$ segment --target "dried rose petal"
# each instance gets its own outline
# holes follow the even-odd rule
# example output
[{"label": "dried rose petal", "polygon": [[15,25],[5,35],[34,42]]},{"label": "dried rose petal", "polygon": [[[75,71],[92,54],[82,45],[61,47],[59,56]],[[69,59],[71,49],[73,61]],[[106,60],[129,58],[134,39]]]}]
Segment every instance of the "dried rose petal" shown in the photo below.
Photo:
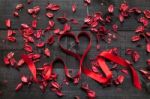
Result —
[{"label": "dried rose petal", "polygon": [[17,64],[17,66],[20,66],[24,64],[24,60],[22,59],[20,59]]},{"label": "dried rose petal", "polygon": [[55,28],[54,32],[53,30],[54,34],[59,34],[60,30],[58,27],[56,30]]},{"label": "dried rose petal", "polygon": [[37,27],[37,20],[33,20],[32,23],[32,27],[35,28]]},{"label": "dried rose petal", "polygon": [[133,51],[132,56],[133,61],[135,62],[139,61],[140,57],[140,55],[137,51]]},{"label": "dried rose petal", "polygon": [[26,24],[21,24],[21,27],[24,29],[26,29],[30,27]]},{"label": "dried rose petal", "polygon": [[16,11],[14,11],[13,14],[15,17],[19,17],[19,13]]},{"label": "dried rose petal", "polygon": [[124,17],[120,14],[119,15],[119,21],[122,22],[124,21]]},{"label": "dried rose petal", "polygon": [[24,83],[28,83],[28,78],[27,77],[23,75],[21,78],[21,81]]},{"label": "dried rose petal", "polygon": [[80,99],[80,97],[78,96],[73,97],[76,99]]},{"label": "dried rose petal", "polygon": [[13,58],[11,58],[10,61],[10,65],[13,66],[17,63],[15,59]]},{"label": "dried rose petal", "polygon": [[39,54],[33,54],[32,57],[34,59],[38,59],[42,56]]},{"label": "dried rose petal", "polygon": [[46,16],[49,18],[53,18],[54,16],[54,14],[50,12],[46,13]]},{"label": "dried rose petal", "polygon": [[3,60],[5,64],[5,65],[9,65],[10,63],[8,58],[6,57],[4,57],[4,60]]},{"label": "dried rose petal", "polygon": [[66,32],[70,31],[71,30],[71,26],[70,25],[66,23],[64,26],[63,31]]},{"label": "dried rose petal", "polygon": [[117,32],[118,30],[118,25],[117,24],[113,24],[113,26],[112,27],[114,32]]},{"label": "dried rose petal", "polygon": [[74,2],[72,5],[72,12],[76,12],[76,4]]},{"label": "dried rose petal", "polygon": [[55,42],[54,35],[51,35],[47,41],[47,43],[51,45]]},{"label": "dried rose petal", "polygon": [[146,61],[149,66],[150,66],[150,59],[146,59],[148,60]]},{"label": "dried rose petal", "polygon": [[27,44],[24,45],[24,50],[26,50],[28,52],[32,52],[33,50],[32,51],[32,46],[31,46]]},{"label": "dried rose petal", "polygon": [[128,50],[127,48],[125,53],[128,55],[131,55],[133,52],[133,50],[128,48]]},{"label": "dried rose petal", "polygon": [[61,23],[63,24],[67,22],[69,20],[64,16],[60,17],[58,17],[57,20]]},{"label": "dried rose petal", "polygon": [[143,32],[144,32],[145,29],[144,26],[138,26],[135,31],[136,33]]},{"label": "dried rose petal", "polygon": [[143,12],[145,16],[145,17],[150,19],[150,10],[144,10]]},{"label": "dried rose petal", "polygon": [[87,93],[88,98],[90,99],[94,99],[96,97],[96,93],[94,91],[90,90],[88,90]]},{"label": "dried rose petal", "polygon": [[54,27],[55,23],[55,22],[51,20],[50,19],[49,24],[50,27]]},{"label": "dried rose petal", "polygon": [[33,35],[37,38],[38,39],[43,35],[43,31],[41,30],[37,30],[37,33]]},{"label": "dried rose petal", "polygon": [[69,20],[74,24],[78,24],[78,20],[73,18]]},{"label": "dried rose petal", "polygon": [[50,57],[51,55],[51,53],[49,49],[47,48],[45,48],[44,53],[46,56]]},{"label": "dried rose petal", "polygon": [[120,6],[120,11],[124,11],[123,12],[127,11],[129,7],[127,3],[122,3]]},{"label": "dried rose petal", "polygon": [[146,32],[146,36],[150,37],[150,32]]},{"label": "dried rose petal", "polygon": [[24,6],[23,4],[17,4],[15,9],[18,10],[22,9]]},{"label": "dried rose petal", "polygon": [[56,81],[52,81],[51,84],[51,86],[57,89],[61,89],[61,87]]},{"label": "dried rose petal", "polygon": [[15,42],[16,40],[17,39],[13,36],[9,36],[8,38],[7,36],[7,40],[11,42]]},{"label": "dried rose petal", "polygon": [[40,48],[45,46],[45,42],[41,42],[37,44],[35,45]]},{"label": "dried rose petal", "polygon": [[9,19],[5,20],[5,23],[6,27],[10,28],[11,26],[11,21],[12,20]]},{"label": "dried rose petal", "polygon": [[118,84],[122,84],[124,80],[125,77],[123,75],[119,75],[117,78],[117,81],[120,83]]},{"label": "dried rose petal", "polygon": [[141,17],[139,20],[139,22],[143,23],[144,26],[147,26],[149,23],[148,19],[144,18],[146,17]]},{"label": "dried rose petal", "polygon": [[29,36],[28,38],[27,36],[27,40],[32,43],[34,42],[34,41],[33,37]]},{"label": "dried rose petal", "polygon": [[48,10],[56,11],[60,9],[60,6],[59,5],[50,3],[51,4],[47,4],[49,5],[45,8]]},{"label": "dried rose petal", "polygon": [[133,42],[138,41],[142,38],[138,35],[135,35],[134,37],[133,35],[131,39]]},{"label": "dried rose petal", "polygon": [[23,87],[23,83],[19,83],[16,87],[15,90],[18,91]]},{"label": "dried rose petal", "polygon": [[10,59],[14,57],[14,52],[10,52],[7,54],[7,58]]},{"label": "dried rose petal", "polygon": [[91,0],[85,0],[83,1],[87,4],[90,4],[91,2]]},{"label": "dried rose petal", "polygon": [[147,43],[146,46],[146,51],[150,53],[150,43]]},{"label": "dried rose petal", "polygon": [[109,13],[113,13],[114,11],[114,5],[110,4],[112,5],[109,5],[108,10]]}]

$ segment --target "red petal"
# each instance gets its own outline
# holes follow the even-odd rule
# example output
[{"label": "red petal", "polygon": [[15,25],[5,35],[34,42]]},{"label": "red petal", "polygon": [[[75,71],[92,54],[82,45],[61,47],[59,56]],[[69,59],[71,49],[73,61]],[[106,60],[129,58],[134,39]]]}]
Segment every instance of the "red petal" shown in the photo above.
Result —
[{"label": "red petal", "polygon": [[6,57],[4,57],[4,60],[3,60],[5,64],[5,65],[9,65],[10,63],[8,58]]},{"label": "red petal", "polygon": [[46,16],[49,18],[53,18],[54,16],[54,14],[50,12],[46,13]]},{"label": "red petal", "polygon": [[23,83],[19,83],[16,87],[15,90],[18,91],[23,87]]},{"label": "red petal", "polygon": [[119,18],[120,22],[123,22],[124,21],[124,17],[120,14],[119,13]]},{"label": "red petal", "polygon": [[150,43],[147,43],[146,48],[147,52],[149,52],[150,54]]},{"label": "red petal", "polygon": [[15,42],[16,40],[16,38],[12,36],[8,36],[10,37],[7,37],[7,41],[8,40],[11,42]]},{"label": "red petal", "polygon": [[72,12],[75,12],[76,10],[76,4],[74,2],[72,5]]},{"label": "red petal", "polygon": [[45,8],[48,10],[56,11],[60,9],[60,6],[59,5],[50,3],[51,4],[47,4],[49,5]]},{"label": "red petal", "polygon": [[145,17],[150,19],[150,10],[144,10],[144,12],[143,12],[145,16]]},{"label": "red petal", "polygon": [[52,35],[48,38],[47,43],[51,45],[55,42],[54,35]]},{"label": "red petal", "polygon": [[45,48],[44,52],[46,56],[50,57],[51,55],[51,53],[49,49],[47,48]]},{"label": "red petal", "polygon": [[124,80],[125,77],[123,75],[119,75],[117,78],[117,81],[120,83],[118,84],[122,84]]},{"label": "red petal", "polygon": [[85,3],[90,4],[91,2],[91,0],[84,0]]},{"label": "red petal", "polygon": [[139,61],[140,57],[140,54],[136,51],[135,50],[132,54],[132,58],[134,62],[135,62]]},{"label": "red petal", "polygon": [[19,13],[16,11],[14,11],[13,14],[15,17],[19,17]]},{"label": "red petal", "polygon": [[150,67],[150,59],[147,59],[147,63]]},{"label": "red petal", "polygon": [[60,30],[58,27],[56,30],[55,28],[54,32],[53,30],[54,34],[59,34]]},{"label": "red petal", "polygon": [[33,20],[32,23],[32,27],[35,28],[37,27],[37,20]]},{"label": "red petal", "polygon": [[18,10],[22,9],[24,6],[23,4],[17,4],[15,9]]},{"label": "red petal", "polygon": [[150,32],[146,32],[146,36],[150,37]]},{"label": "red petal", "polygon": [[37,44],[35,45],[40,48],[45,46],[45,42],[41,42]]},{"label": "red petal", "polygon": [[17,64],[17,66],[20,66],[24,64],[24,60],[22,59],[20,59]]},{"label": "red petal", "polygon": [[10,28],[11,26],[11,21],[12,20],[9,19],[5,20],[5,23],[6,27]]},{"label": "red petal", "polygon": [[27,52],[32,52],[32,46],[31,46],[27,44],[26,45],[25,43],[24,48]]},{"label": "red petal", "polygon": [[146,17],[141,17],[139,20],[139,22],[143,23],[144,26],[147,26],[149,23],[148,19],[144,18]]},{"label": "red petal", "polygon": [[63,31],[66,32],[70,31],[71,30],[71,26],[70,25],[66,23],[64,26]]},{"label": "red petal", "polygon": [[133,35],[131,39],[133,42],[138,41],[142,38],[138,35],[135,35],[134,37]]},{"label": "red petal", "polygon": [[127,11],[129,7],[127,3],[122,3],[120,6],[120,11],[124,11],[123,12]]},{"label": "red petal", "polygon": [[21,78],[21,81],[24,83],[28,83],[28,78],[27,77],[23,75]]},{"label": "red petal", "polygon": [[143,32],[144,32],[145,29],[144,26],[138,26],[135,31],[136,33]]},{"label": "red petal", "polygon": [[112,5],[109,5],[108,10],[109,13],[113,13],[114,11],[114,5],[110,4]]},{"label": "red petal", "polygon": [[57,89],[61,89],[61,87],[56,81],[52,81],[51,84],[51,86]]},{"label": "red petal", "polygon": [[50,19],[49,24],[50,27],[54,27],[55,23],[55,22],[51,20]]}]

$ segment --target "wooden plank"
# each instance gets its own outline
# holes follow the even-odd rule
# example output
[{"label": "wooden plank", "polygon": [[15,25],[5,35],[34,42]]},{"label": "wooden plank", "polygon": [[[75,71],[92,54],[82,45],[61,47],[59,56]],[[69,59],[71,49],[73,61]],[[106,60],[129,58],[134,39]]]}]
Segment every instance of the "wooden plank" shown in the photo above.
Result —
[{"label": "wooden plank", "polygon": [[[10,18],[12,21],[12,27],[13,29],[17,29],[19,28],[21,23],[24,23],[31,24],[31,21],[34,19],[29,15],[27,13],[27,9],[32,7],[36,5],[42,6],[41,7],[41,11],[38,18],[38,29],[40,28],[44,29],[48,24],[48,19],[45,15],[46,11],[45,8],[48,2],[57,3],[55,4],[63,5],[63,7],[61,7],[61,10],[57,12],[53,12],[55,13],[55,17],[54,19],[56,23],[56,27],[62,28],[62,25],[57,22],[56,19],[56,18],[62,16],[64,12],[68,18],[74,18],[79,20],[79,25],[75,26],[73,24],[72,29],[75,30],[80,30],[80,28],[83,24],[83,20],[84,18],[87,14],[87,8],[83,6],[83,2],[82,0],[78,0],[78,2],[75,1],[77,0],[68,0],[70,1],[64,0],[49,0],[51,1],[46,0],[42,2],[39,1],[41,0],[35,0],[34,4],[28,5],[24,2],[22,3],[24,3],[26,7],[20,12],[20,16],[21,16],[19,19],[15,18],[12,16],[12,12],[13,12],[16,5],[17,4],[22,2],[23,1],[19,1],[13,2],[12,0],[8,0],[6,1],[2,0],[1,2],[2,2],[0,6],[2,6],[0,9],[0,18],[1,16],[0,22],[1,24],[0,29],[6,29],[6,27],[4,25],[5,19]],[[104,13],[105,13],[109,4],[112,3],[116,6],[116,10],[119,6],[119,5],[122,1],[115,0],[111,2],[111,1],[109,2],[96,0],[94,3],[93,1],[91,5],[89,8],[89,13],[92,14],[93,14],[93,12],[101,11]],[[119,30],[134,30],[139,24],[136,22],[135,17],[136,16],[132,16],[132,17],[127,19],[123,24],[124,25],[119,24],[120,27]],[[133,1],[127,0],[127,1],[131,7],[137,6],[141,8],[142,9],[149,9],[150,2],[148,1],[150,0],[143,0],[146,2],[140,3],[140,0],[131,0]],[[74,14],[72,13],[71,8],[72,3],[74,3],[74,1],[77,5],[77,12]],[[102,6],[99,5],[103,2],[104,2],[104,5]],[[118,23],[115,18],[114,23]],[[6,8],[5,7],[5,6],[10,6]],[[29,20],[26,20],[27,19]]]}]

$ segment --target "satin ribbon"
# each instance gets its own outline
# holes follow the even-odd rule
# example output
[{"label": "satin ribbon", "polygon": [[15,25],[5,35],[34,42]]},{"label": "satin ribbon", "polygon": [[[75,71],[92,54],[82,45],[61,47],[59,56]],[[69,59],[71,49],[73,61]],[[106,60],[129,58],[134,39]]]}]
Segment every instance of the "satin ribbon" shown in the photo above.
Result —
[{"label": "satin ribbon", "polygon": [[140,80],[137,73],[132,64],[128,61],[118,56],[112,54],[106,51],[104,51],[100,53],[99,56],[107,59],[122,66],[127,67],[129,68],[132,74],[133,83],[136,88],[140,90],[142,89],[141,85]]},{"label": "satin ribbon", "polygon": [[[102,84],[108,84],[106,83],[110,80],[108,78],[109,78],[111,78],[111,72],[110,75],[109,74],[108,76],[106,72],[107,77],[108,77],[107,79],[106,77],[104,77],[100,74],[95,73],[89,69],[84,66],[83,67],[83,62],[85,58],[91,47],[92,43],[92,42],[91,38],[87,32],[82,32],[76,37],[73,33],[69,33],[63,34],[59,37],[59,45],[62,50],[63,51],[67,54],[72,56],[78,60],[79,62],[79,69],[78,73],[74,76],[74,83],[78,84],[77,83],[79,82],[80,78],[82,72],[87,76]],[[60,44],[62,43],[60,42],[63,37],[64,37],[67,36],[74,38],[76,44],[80,43],[79,42],[79,38],[82,36],[86,37],[87,39],[88,37],[89,42],[87,46],[87,47],[83,53],[83,55],[78,54],[71,51],[63,47],[64,46]],[[103,69],[103,70],[107,69],[108,70],[110,69],[107,68]]]},{"label": "satin ribbon", "polygon": [[32,59],[29,58],[28,55],[23,55],[21,56],[22,58],[28,66],[28,67],[31,72],[33,76],[34,81],[36,81],[37,83],[38,79],[37,81],[37,76],[36,67],[32,60]]}]

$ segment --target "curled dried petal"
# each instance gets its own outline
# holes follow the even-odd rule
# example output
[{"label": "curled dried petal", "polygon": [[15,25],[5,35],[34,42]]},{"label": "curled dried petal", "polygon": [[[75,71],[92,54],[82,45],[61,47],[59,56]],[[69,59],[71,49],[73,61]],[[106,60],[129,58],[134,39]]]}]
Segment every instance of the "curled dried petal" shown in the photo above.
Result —
[{"label": "curled dried petal", "polygon": [[123,12],[127,11],[129,7],[127,3],[122,3],[120,6],[120,11],[124,11]]},{"label": "curled dried petal", "polygon": [[135,31],[136,33],[143,32],[144,32],[145,29],[144,26],[138,26]]},{"label": "curled dried petal", "polygon": [[146,17],[141,17],[139,20],[139,22],[143,23],[144,26],[147,26],[149,23],[148,19],[144,18]]},{"label": "curled dried petal", "polygon": [[150,19],[150,10],[144,10],[144,12],[143,12],[146,18]]},{"label": "curled dried petal", "polygon": [[51,4],[47,4],[49,5],[45,8],[48,10],[56,11],[60,9],[60,6],[59,5],[50,3]]},{"label": "curled dried petal", "polygon": [[133,42],[138,41],[142,38],[138,35],[135,35],[134,37],[133,35],[131,39]]},{"label": "curled dried petal", "polygon": [[37,27],[37,20],[33,20],[32,23],[32,27],[35,28]]},{"label": "curled dried petal", "polygon": [[109,5],[108,10],[109,13],[113,13],[114,11],[114,5],[110,4],[112,5]]},{"label": "curled dried petal", "polygon": [[24,50],[26,50],[28,52],[32,52],[33,50],[32,51],[32,46],[31,46],[27,44],[24,45]]},{"label": "curled dried petal", "polygon": [[146,59],[148,60],[146,61],[149,66],[150,66],[150,59]]},{"label": "curled dried petal", "polygon": [[133,51],[132,56],[133,61],[135,62],[139,61],[140,57],[140,55],[137,51]]},{"label": "curled dried petal", "polygon": [[46,16],[49,18],[53,18],[54,16],[54,14],[50,12],[46,13]]},{"label": "curled dried petal", "polygon": [[150,53],[150,43],[147,43],[146,46],[146,51]]},{"label": "curled dried petal", "polygon": [[24,6],[24,5],[20,3],[21,4],[17,4],[15,9],[18,10],[22,9]]},{"label": "curled dried petal", "polygon": [[51,55],[51,53],[49,49],[47,48],[45,48],[44,53],[46,56],[50,57]]},{"label": "curled dried petal", "polygon": [[28,78],[27,77],[23,75],[21,78],[21,81],[24,83],[28,83]]},{"label": "curled dried petal", "polygon": [[72,5],[72,12],[76,12],[76,4],[74,2]]},{"label": "curled dried petal", "polygon": [[9,19],[5,20],[5,23],[6,27],[10,28],[11,26],[11,21],[12,20]]},{"label": "curled dried petal", "polygon": [[16,87],[15,90],[18,91],[23,87],[23,83],[19,83]]}]

